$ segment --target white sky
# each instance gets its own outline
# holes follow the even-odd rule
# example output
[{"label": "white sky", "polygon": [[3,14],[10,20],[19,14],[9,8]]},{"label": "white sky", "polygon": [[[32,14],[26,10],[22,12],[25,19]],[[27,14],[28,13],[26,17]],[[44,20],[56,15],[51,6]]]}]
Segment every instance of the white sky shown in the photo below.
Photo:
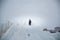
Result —
[{"label": "white sky", "polygon": [[[5,22],[12,19],[14,19],[19,17],[23,17],[23,16],[26,17],[26,16],[28,17],[29,15],[30,17],[33,16],[34,17],[35,16],[35,17],[39,17],[46,20],[48,23],[45,23],[45,24],[48,24],[48,26],[59,26],[59,10],[58,10],[59,8],[58,7],[59,5],[58,5],[58,1],[57,0],[5,0],[5,1],[4,0],[2,1],[2,10],[1,11],[3,12],[1,13],[1,19],[2,21],[1,22]],[[47,26],[47,25],[46,26]]]}]

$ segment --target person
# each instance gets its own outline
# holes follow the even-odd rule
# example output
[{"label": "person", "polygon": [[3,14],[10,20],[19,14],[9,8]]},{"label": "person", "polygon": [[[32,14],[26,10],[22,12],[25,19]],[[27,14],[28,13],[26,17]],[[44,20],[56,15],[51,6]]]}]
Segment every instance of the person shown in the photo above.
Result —
[{"label": "person", "polygon": [[31,19],[29,19],[29,24],[31,27]]}]

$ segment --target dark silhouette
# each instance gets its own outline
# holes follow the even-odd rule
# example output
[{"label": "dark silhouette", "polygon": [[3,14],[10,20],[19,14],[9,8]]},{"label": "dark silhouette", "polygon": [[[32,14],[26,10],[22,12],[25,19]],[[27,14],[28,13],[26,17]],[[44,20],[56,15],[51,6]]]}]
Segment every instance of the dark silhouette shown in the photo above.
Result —
[{"label": "dark silhouette", "polygon": [[30,37],[30,34],[28,34],[28,37]]},{"label": "dark silhouette", "polygon": [[29,24],[31,27],[31,19],[29,19]]},{"label": "dark silhouette", "polygon": [[49,31],[51,33],[56,33],[56,30],[49,30],[46,28],[42,30],[45,31]]},{"label": "dark silhouette", "polygon": [[54,30],[49,30],[50,33],[56,33],[56,31]]},{"label": "dark silhouette", "polygon": [[60,27],[55,27],[55,30],[58,32],[60,32]]},{"label": "dark silhouette", "polygon": [[46,28],[44,28],[43,31],[48,31],[48,29]]},{"label": "dark silhouette", "polygon": [[60,32],[60,27],[55,27],[54,30],[50,30],[46,28],[43,29],[43,31],[50,31],[48,32],[53,33]]}]

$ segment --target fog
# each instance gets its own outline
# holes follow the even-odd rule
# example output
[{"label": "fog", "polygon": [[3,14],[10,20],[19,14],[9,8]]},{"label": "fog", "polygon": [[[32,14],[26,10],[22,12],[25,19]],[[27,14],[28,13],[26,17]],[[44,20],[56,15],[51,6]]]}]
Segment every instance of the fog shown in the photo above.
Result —
[{"label": "fog", "polygon": [[[1,10],[0,11],[1,11],[0,16],[0,25],[4,24],[9,21],[10,22],[14,24],[8,29],[6,33],[4,33],[3,37],[2,35],[2,40],[59,40],[57,38],[59,37],[56,35],[59,35],[59,33],[53,34],[51,34],[47,32],[42,32],[42,29],[46,28],[51,29],[53,29],[55,27],[60,27],[60,1],[58,0],[1,0],[0,3],[1,7],[0,5]],[[32,23],[32,24],[30,27],[28,24],[29,19],[31,19]],[[26,37],[25,39],[26,34],[30,34],[32,36],[30,38]],[[2,29],[1,25],[0,28],[1,29]],[[12,37],[13,32],[14,34]],[[23,31],[25,32],[22,32]],[[19,36],[20,35],[22,36]],[[56,36],[58,37],[55,37]]]}]

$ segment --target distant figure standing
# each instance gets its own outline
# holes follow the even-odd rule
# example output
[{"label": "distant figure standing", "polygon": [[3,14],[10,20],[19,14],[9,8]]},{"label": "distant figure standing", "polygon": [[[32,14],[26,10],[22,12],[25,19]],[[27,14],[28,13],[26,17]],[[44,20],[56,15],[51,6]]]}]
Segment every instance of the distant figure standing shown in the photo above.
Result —
[{"label": "distant figure standing", "polygon": [[29,19],[29,24],[31,27],[31,19]]}]

